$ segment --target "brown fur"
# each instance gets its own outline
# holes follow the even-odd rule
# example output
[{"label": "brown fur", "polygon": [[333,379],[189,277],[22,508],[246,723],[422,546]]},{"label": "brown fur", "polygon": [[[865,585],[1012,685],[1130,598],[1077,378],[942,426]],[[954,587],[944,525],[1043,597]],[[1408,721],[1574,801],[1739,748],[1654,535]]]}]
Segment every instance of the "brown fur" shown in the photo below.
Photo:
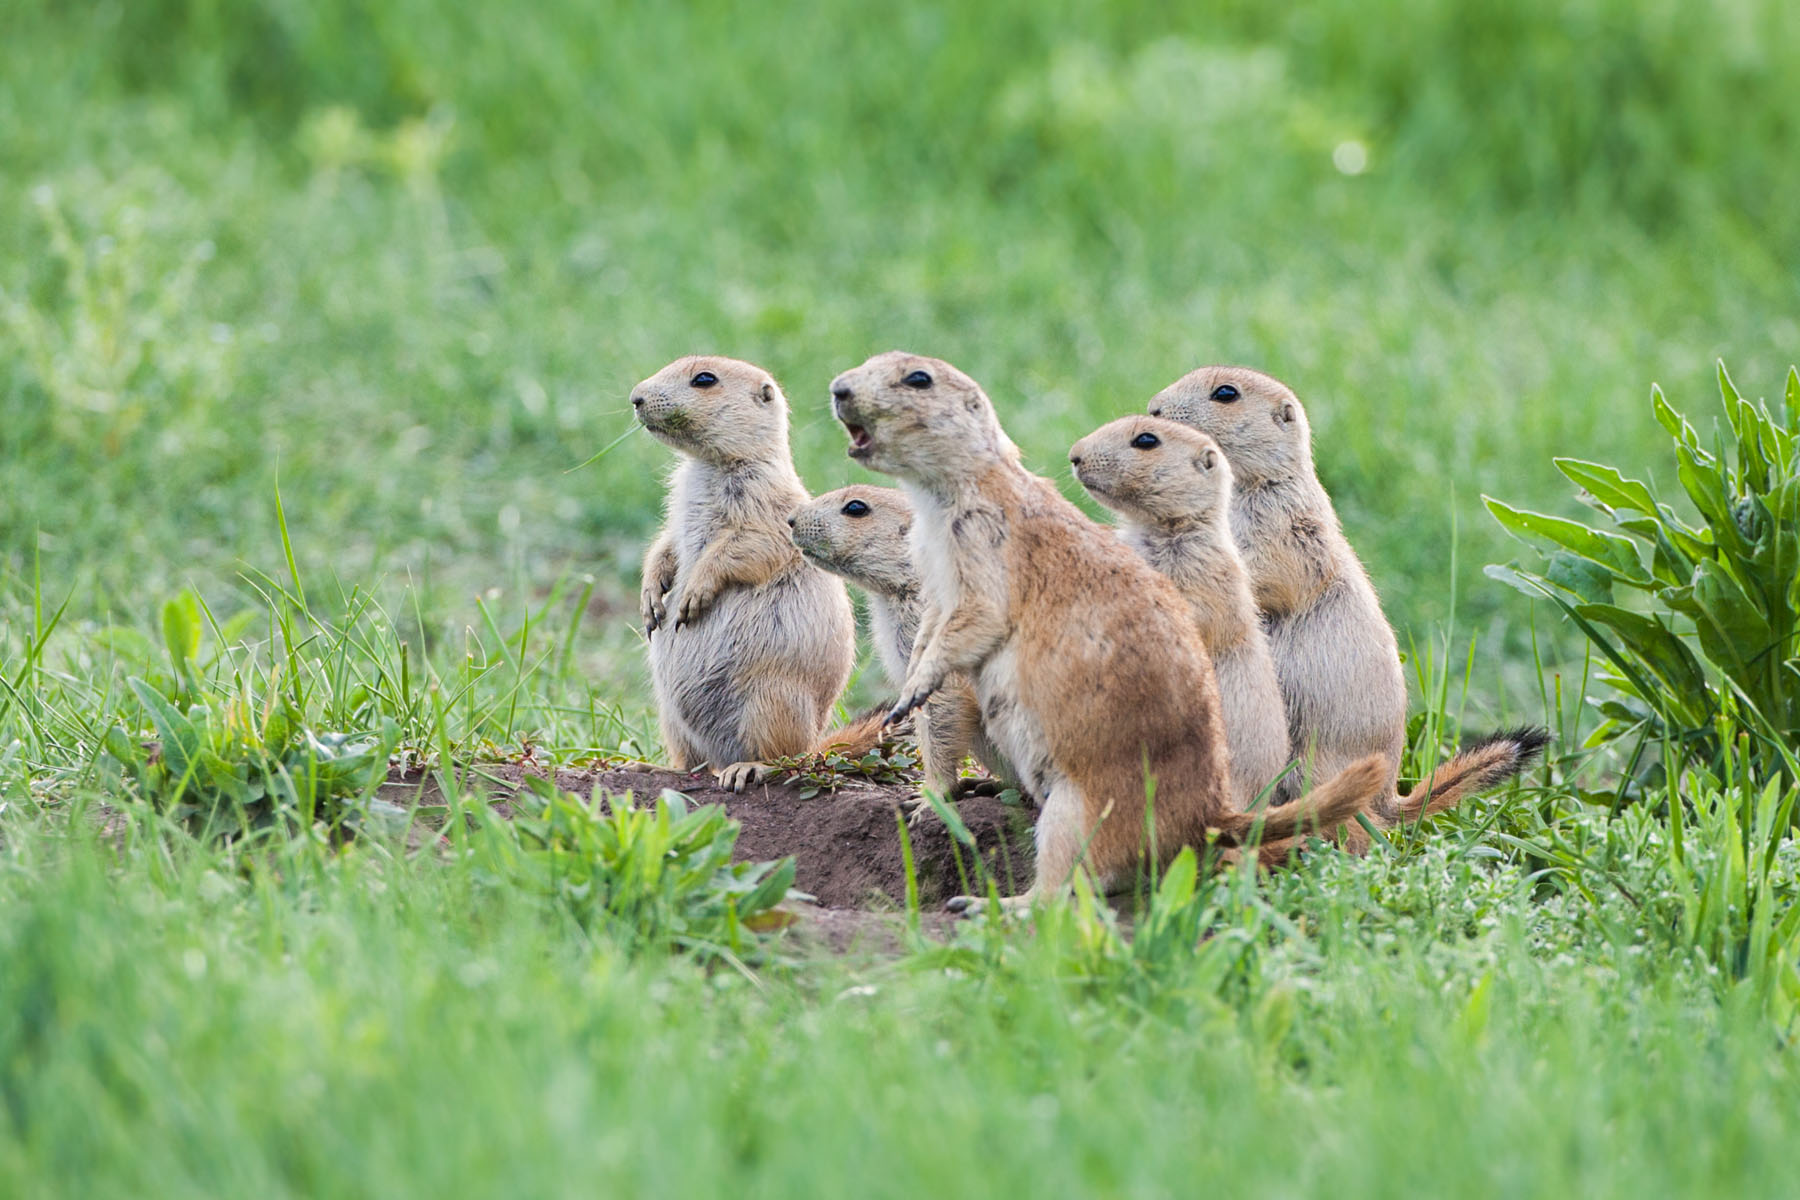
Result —
[{"label": "brown fur", "polygon": [[1099,502],[1121,515],[1120,539],[1176,585],[1189,605],[1197,628],[1213,662],[1230,754],[1233,795],[1238,807],[1248,809],[1289,768],[1290,740],[1283,700],[1270,649],[1228,521],[1232,481],[1231,467],[1212,437],[1187,427],[1147,415],[1116,419],[1075,443],[1069,455],[1077,477]]},{"label": "brown fur", "polygon": [[[1491,734],[1440,765],[1404,795],[1390,798],[1369,815],[1378,829],[1391,830],[1451,810],[1470,796],[1492,788],[1517,775],[1537,757],[1550,738],[1543,728],[1523,727]],[[1369,835],[1359,824],[1347,823],[1340,830],[1339,843],[1346,852],[1364,854],[1372,844]],[[1283,863],[1298,846],[1298,841],[1265,838],[1261,858],[1266,867]]]},{"label": "brown fur", "polygon": [[886,722],[888,710],[884,705],[860,714],[846,725],[830,730],[819,738],[813,747],[813,752],[820,754],[834,753],[849,758],[859,758],[877,749],[887,741],[891,733]]},{"label": "brown fur", "polygon": [[854,618],[842,582],[805,563],[788,538],[786,516],[808,498],[792,464],[787,437],[787,402],[772,377],[752,364],[719,357],[689,357],[671,364],[633,389],[633,406],[647,431],[683,455],[671,481],[665,526],[646,555],[641,607],[663,741],[675,767],[685,770],[704,763],[720,768],[721,783],[735,791],[767,776],[766,759],[806,752],[820,739],[854,662]]},{"label": "brown fur", "polygon": [[[1181,596],[1169,582],[1063,498],[1051,483],[1026,471],[981,388],[948,363],[893,351],[839,376],[832,385],[835,414],[852,436],[851,457],[901,478],[914,508],[913,548],[925,594],[925,609],[896,716],[904,715],[933,695],[954,671],[972,677],[988,731],[1043,806],[1037,826],[1037,879],[1015,905],[1062,889],[1080,861],[1106,886],[1118,886],[1142,859],[1148,822],[1160,859],[1218,829],[1228,843],[1247,837],[1252,826],[1231,802],[1224,737],[1211,664]],[[1298,829],[1311,820],[1342,821],[1336,795],[1321,804],[1310,796],[1276,818],[1278,829]],[[1154,821],[1147,821],[1146,792],[1154,780]]]}]

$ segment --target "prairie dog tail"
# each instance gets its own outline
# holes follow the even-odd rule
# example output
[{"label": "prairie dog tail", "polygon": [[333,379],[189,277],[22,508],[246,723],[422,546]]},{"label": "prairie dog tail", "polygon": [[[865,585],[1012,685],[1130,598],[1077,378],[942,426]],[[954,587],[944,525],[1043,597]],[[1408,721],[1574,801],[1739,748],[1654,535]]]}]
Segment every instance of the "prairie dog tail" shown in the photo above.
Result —
[{"label": "prairie dog tail", "polygon": [[[1495,786],[1523,771],[1550,741],[1549,731],[1539,727],[1521,727],[1491,734],[1438,767],[1404,796],[1382,797],[1373,821],[1383,831],[1452,809],[1469,796]],[[1259,864],[1267,870],[1283,866],[1299,846],[1299,840],[1265,837],[1259,849]],[[1339,836],[1340,847],[1349,855],[1366,854],[1372,845],[1369,834],[1358,825],[1345,825]]]},{"label": "prairie dog tail", "polygon": [[1221,842],[1241,847],[1259,825],[1263,844],[1316,832],[1321,836],[1329,836],[1379,799],[1385,787],[1388,760],[1381,755],[1370,755],[1348,766],[1332,778],[1296,800],[1276,808],[1228,815],[1220,823]]},{"label": "prairie dog tail", "polygon": [[1405,795],[1396,798],[1395,816],[1398,822],[1416,822],[1422,818],[1449,810],[1471,795],[1491,788],[1521,772],[1540,753],[1550,740],[1550,732],[1540,727],[1521,727],[1489,735],[1439,766]]},{"label": "prairie dog tail", "polygon": [[879,705],[852,719],[844,726],[828,731],[820,737],[811,749],[811,753],[822,754],[835,752],[849,758],[859,758],[876,749],[886,740],[894,735],[894,730],[884,728],[884,722],[891,705]]}]

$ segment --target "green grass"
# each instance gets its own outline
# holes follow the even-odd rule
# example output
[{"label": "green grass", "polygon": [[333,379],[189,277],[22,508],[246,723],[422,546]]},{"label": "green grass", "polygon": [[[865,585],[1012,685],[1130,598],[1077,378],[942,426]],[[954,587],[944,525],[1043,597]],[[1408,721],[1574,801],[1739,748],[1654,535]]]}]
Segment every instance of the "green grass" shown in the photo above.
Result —
[{"label": "green grass", "polygon": [[[1446,0],[1300,4],[769,6],[148,0],[119,6],[15,0],[0,31],[0,1195],[978,1192],[1187,1194],[1199,1178],[1233,1192],[1514,1195],[1787,1192],[1793,1128],[1793,851],[1772,815],[1785,797],[1732,764],[1609,815],[1618,760],[1577,750],[1595,723],[1579,638],[1480,571],[1520,554],[1479,500],[1578,514],[1554,455],[1603,462],[1677,492],[1647,399],[1653,381],[1711,438],[1719,357],[1745,394],[1775,400],[1800,349],[1800,8],[1779,1],[1523,3],[1490,13]],[[800,470],[816,491],[858,479],[823,403],[833,373],[894,345],[951,358],[986,384],[1031,465],[1063,482],[1066,446],[1200,362],[1241,361],[1284,376],[1310,405],[1322,474],[1415,659],[1418,764],[1467,730],[1526,719],[1554,725],[1562,757],[1531,780],[1356,863],[1323,859],[1260,887],[1226,876],[1171,911],[1212,938],[1126,941],[1081,911],[872,964],[801,953],[780,937],[755,970],[673,956],[463,853],[417,854],[375,827],[350,844],[278,822],[231,846],[197,836],[186,784],[129,770],[154,724],[131,678],[213,721],[205,786],[232,818],[253,816],[233,781],[317,779],[302,733],[374,735],[445,772],[528,745],[553,759],[657,751],[635,624],[635,563],[656,518],[667,451],[630,433],[628,386],[682,352],[723,351],[768,365],[789,391]],[[358,779],[319,792],[332,822],[367,807]]]},{"label": "green grass", "polygon": [[[484,886],[475,871],[361,849],[261,872],[131,839],[123,856],[88,839],[13,830],[0,865],[0,1065],[0,1182],[10,1194],[576,1195],[604,1191],[752,1195],[1014,1191],[1027,1179],[1053,1194],[1182,1194],[1201,1176],[1221,1187],[1378,1196],[1421,1190],[1460,1195],[1783,1193],[1787,1186],[1795,1074],[1750,1006],[1719,999],[1702,966],[1634,919],[1622,895],[1542,897],[1527,871],[1443,850],[1319,872],[1225,898],[1222,935],[1176,959],[1138,971],[1076,920],[876,968],[817,961],[750,977],[610,953],[517,892]],[[1620,876],[1635,885],[1655,872],[1626,849]]]}]

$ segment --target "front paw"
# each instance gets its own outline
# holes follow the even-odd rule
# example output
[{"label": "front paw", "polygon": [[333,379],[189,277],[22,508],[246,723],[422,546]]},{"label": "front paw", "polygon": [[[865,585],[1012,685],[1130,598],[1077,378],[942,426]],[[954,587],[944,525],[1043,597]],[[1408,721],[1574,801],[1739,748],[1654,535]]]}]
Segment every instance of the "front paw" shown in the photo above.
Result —
[{"label": "front paw", "polygon": [[658,590],[655,586],[647,586],[640,593],[640,613],[643,620],[645,634],[648,636],[663,625],[667,616],[666,606],[662,598],[667,589]]},{"label": "front paw", "polygon": [[716,592],[696,588],[690,584],[682,592],[675,624],[677,628],[696,622],[711,606],[717,598]]},{"label": "front paw", "polygon": [[736,793],[741,793],[748,787],[762,782],[774,774],[774,768],[761,762],[746,761],[732,764],[718,771],[718,781],[721,788]]},{"label": "front paw", "polygon": [[902,688],[902,697],[886,718],[884,725],[891,727],[899,723],[914,711],[923,706],[928,699],[939,690],[943,677],[942,671],[919,675],[917,684],[909,679],[908,684]]}]

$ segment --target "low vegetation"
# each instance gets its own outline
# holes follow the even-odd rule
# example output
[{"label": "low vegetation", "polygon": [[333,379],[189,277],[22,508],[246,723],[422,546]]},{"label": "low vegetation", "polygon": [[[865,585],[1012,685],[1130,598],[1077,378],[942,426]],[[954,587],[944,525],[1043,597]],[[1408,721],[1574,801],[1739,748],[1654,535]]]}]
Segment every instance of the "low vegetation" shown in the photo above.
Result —
[{"label": "low vegetation", "polygon": [[[0,24],[0,698],[0,1195],[921,1194],[1226,1192],[1624,1196],[1790,1192],[1800,967],[1796,481],[1799,74],[1800,8],[1782,2],[1342,5],[780,7],[152,1],[100,7],[22,0]],[[714,349],[766,363],[794,398],[797,462],[815,490],[857,479],[817,393],[837,369],[896,343],[952,358],[986,383],[1031,466],[1061,479],[1067,445],[1202,360],[1249,361],[1294,381],[1314,418],[1324,479],[1398,626],[1416,696],[1404,777],[1420,778],[1466,735],[1533,721],[1557,737],[1529,778],[1350,858],[1324,852],[1264,879],[1187,853],[1117,910],[1085,890],[1026,925],[905,910],[868,916],[848,951],[815,928],[789,862],[735,863],[735,824],[676,795],[573,794],[540,779],[496,804],[487,776],[657,757],[631,579],[667,456],[629,431],[625,387],[681,350]],[[909,773],[902,744],[866,758],[793,761],[793,805]],[[869,669],[848,702],[880,700]]]}]

